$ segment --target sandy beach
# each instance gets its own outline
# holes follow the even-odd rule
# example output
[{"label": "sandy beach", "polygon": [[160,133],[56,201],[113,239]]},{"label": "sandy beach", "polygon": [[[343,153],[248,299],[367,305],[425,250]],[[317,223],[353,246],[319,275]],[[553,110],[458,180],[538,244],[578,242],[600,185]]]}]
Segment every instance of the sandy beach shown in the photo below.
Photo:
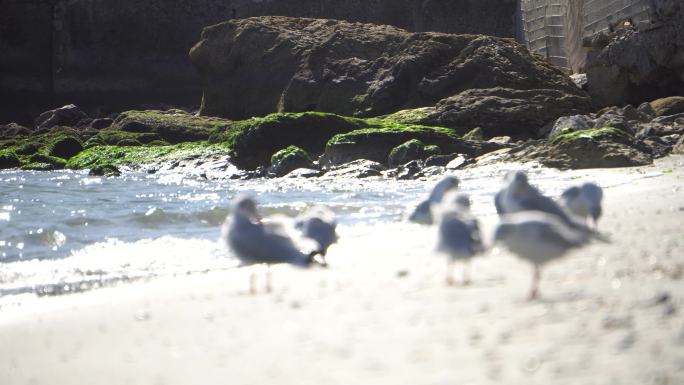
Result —
[{"label": "sandy beach", "polygon": [[[417,226],[407,233],[405,226],[387,226],[379,237],[342,233],[340,243],[330,248],[330,269],[301,270],[282,265],[273,268],[274,293],[247,294],[249,268],[152,280],[82,293],[41,299],[28,305],[0,310],[0,384],[280,384],[611,384],[683,384],[684,376],[684,156],[669,156],[643,168],[571,171],[581,179],[601,181],[602,176],[616,173],[653,175],[630,184],[606,188],[600,231],[610,238],[610,243],[596,242],[546,266],[541,283],[541,301],[526,301],[532,273],[528,264],[495,247],[472,264],[472,285],[447,287],[444,280],[445,258],[434,254],[434,230]],[[486,229],[496,219],[484,218]]]}]

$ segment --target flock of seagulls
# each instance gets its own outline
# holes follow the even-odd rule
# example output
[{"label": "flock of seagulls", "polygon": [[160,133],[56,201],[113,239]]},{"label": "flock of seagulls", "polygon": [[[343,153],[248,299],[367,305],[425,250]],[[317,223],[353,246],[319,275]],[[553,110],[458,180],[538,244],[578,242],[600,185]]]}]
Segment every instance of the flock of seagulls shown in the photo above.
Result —
[{"label": "flock of seagulls", "polygon": [[[501,245],[520,258],[532,264],[534,271],[529,299],[538,299],[542,267],[548,262],[560,258],[571,250],[584,246],[597,236],[596,227],[602,212],[601,207],[603,195],[601,187],[593,183],[585,183],[564,191],[558,202],[544,195],[528,181],[527,175],[521,171],[512,171],[506,175],[503,188],[496,194],[494,201],[499,220],[489,241],[485,242],[477,219],[471,212],[471,202],[468,196],[458,191],[459,179],[455,176],[446,176],[435,185],[427,199],[421,202],[408,216],[409,221],[424,225],[436,225],[438,234],[437,251],[447,256],[446,283],[454,286],[453,268],[456,262],[463,262],[463,284],[470,284],[469,262],[493,245]],[[263,219],[259,216],[255,200],[248,196],[239,195],[232,201],[232,211],[224,223],[222,239],[244,265],[287,263],[305,268],[314,264],[328,266],[325,258],[328,248],[338,240],[335,215],[328,207],[314,206],[295,219],[293,226],[286,226],[282,222]],[[250,292],[255,293],[255,278],[253,272],[250,278]],[[271,270],[267,270],[267,291],[271,290]]]}]

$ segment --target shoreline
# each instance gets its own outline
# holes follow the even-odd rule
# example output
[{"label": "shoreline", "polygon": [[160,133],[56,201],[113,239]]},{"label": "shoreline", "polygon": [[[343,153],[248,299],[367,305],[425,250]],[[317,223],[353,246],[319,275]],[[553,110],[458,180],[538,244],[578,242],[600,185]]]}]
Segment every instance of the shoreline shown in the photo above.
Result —
[{"label": "shoreline", "polygon": [[[684,216],[684,156],[669,156],[645,167],[573,171],[598,178],[607,173],[652,173],[660,170],[663,175],[605,189],[605,215],[598,227],[611,238],[612,244],[593,244],[549,265],[543,275],[540,301],[525,302],[532,269],[504,251],[493,250],[472,264],[473,284],[467,287],[444,286],[444,257],[435,257],[430,247],[433,230],[418,228],[405,250],[354,233],[330,251],[331,270],[304,271],[280,265],[274,269],[274,294],[247,295],[247,271],[240,269],[158,279],[65,296],[43,298],[27,309],[8,309],[0,315],[0,357],[0,384],[54,383],[85,384],[159,383],[174,384],[230,382],[295,384],[308,383],[496,383],[678,383],[684,381],[684,281],[684,241],[680,235]],[[385,236],[401,237],[406,229],[389,225]]]}]

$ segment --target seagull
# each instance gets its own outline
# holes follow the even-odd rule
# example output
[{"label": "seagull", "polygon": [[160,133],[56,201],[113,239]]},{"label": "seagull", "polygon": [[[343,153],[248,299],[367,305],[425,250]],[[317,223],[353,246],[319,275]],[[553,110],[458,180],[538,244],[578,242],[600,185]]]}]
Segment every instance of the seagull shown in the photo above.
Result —
[{"label": "seagull", "polygon": [[561,201],[568,210],[579,217],[587,219],[590,217],[594,228],[596,228],[598,220],[602,213],[602,208],[601,203],[603,196],[603,191],[601,187],[594,183],[588,182],[578,186],[572,187],[563,192],[561,196]]},{"label": "seagull", "polygon": [[534,271],[530,300],[538,298],[539,294],[538,288],[541,275],[541,269],[544,264],[552,260],[560,258],[572,249],[582,246],[588,242],[590,237],[589,233],[576,230],[568,226],[558,216],[544,212],[536,211],[524,211],[521,212],[503,215],[495,230],[494,241],[501,243],[519,257],[533,263]]},{"label": "seagull", "polygon": [[471,202],[467,195],[453,191],[446,194],[438,210],[439,216],[438,241],[437,251],[446,254],[448,258],[446,281],[449,286],[456,284],[453,278],[453,265],[456,260],[464,261],[463,280],[464,285],[470,284],[470,280],[468,272],[470,260],[483,250],[478,221],[470,213]]},{"label": "seagull", "polygon": [[499,215],[514,213],[524,211],[540,211],[557,216],[560,220],[568,226],[579,231],[589,232],[589,229],[583,224],[576,220],[557,203],[552,199],[544,195],[537,189],[529,184],[527,176],[524,172],[519,170],[510,172],[506,176],[507,186],[498,192],[495,197],[495,207]]},{"label": "seagull", "polygon": [[413,222],[426,225],[431,225],[434,221],[432,211],[432,206],[441,202],[445,194],[449,191],[458,188],[459,180],[456,176],[446,176],[439,182],[435,186],[427,199],[418,204],[418,205],[410,215],[408,219]]},{"label": "seagull", "polygon": [[295,227],[302,232],[303,236],[312,240],[316,243],[315,252],[321,255],[324,265],[328,265],[324,258],[330,245],[337,242],[338,238],[336,231],[337,224],[334,213],[327,207],[318,205],[310,208],[296,220]]},{"label": "seagull", "polygon": [[[313,261],[313,253],[309,255],[303,253],[292,238],[287,232],[283,225],[275,222],[264,223],[258,213],[255,200],[245,195],[238,195],[232,202],[232,212],[226,220],[222,229],[222,237],[228,246],[234,253],[244,266],[259,264],[264,264],[268,265],[280,263],[288,263],[300,267],[308,267]],[[253,272],[250,278],[250,293],[255,294],[255,277]],[[272,292],[270,269],[268,269],[266,291]]]}]

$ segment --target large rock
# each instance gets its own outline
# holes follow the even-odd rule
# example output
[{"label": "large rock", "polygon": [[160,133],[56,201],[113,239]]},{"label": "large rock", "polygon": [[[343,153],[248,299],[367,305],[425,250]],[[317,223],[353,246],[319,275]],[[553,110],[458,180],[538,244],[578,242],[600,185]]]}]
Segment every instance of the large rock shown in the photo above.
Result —
[{"label": "large rock", "polygon": [[271,165],[267,172],[269,176],[276,177],[284,176],[292,171],[299,169],[313,169],[314,165],[312,160],[306,151],[296,146],[288,146],[288,147],[277,152],[271,157]]},{"label": "large rock", "polygon": [[672,151],[673,154],[679,154],[684,155],[684,135],[681,135],[681,136],[678,141],[673,148]]},{"label": "large rock", "polygon": [[661,97],[673,95],[684,95],[684,23],[684,4],[680,1],[662,0],[657,2],[658,18],[656,26],[642,30],[624,29],[617,32],[608,45],[598,51],[590,52],[587,58],[586,72],[588,77],[588,90],[597,106],[635,104]]},{"label": "large rock", "polygon": [[467,141],[459,138],[448,129],[423,126],[389,126],[381,128],[375,127],[353,131],[345,134],[335,135],[326,145],[325,152],[320,160],[322,165],[339,165],[361,159],[365,159],[381,163],[387,162],[391,151],[400,145],[412,140],[418,140],[427,145],[436,146],[444,153],[459,153],[476,156],[502,148],[500,144],[484,142]]},{"label": "large rock", "polygon": [[[190,57],[203,78],[204,94],[200,114],[242,119],[278,111],[324,111],[353,116],[377,116],[411,108],[436,106],[443,99],[469,91],[455,100],[447,100],[438,105],[438,114],[447,116],[444,121],[455,120],[457,128],[464,128],[461,120],[449,118],[447,111],[460,107],[461,103],[505,103],[505,99],[517,96],[525,99],[538,98],[531,109],[540,117],[530,118],[513,128],[520,130],[526,123],[543,124],[560,116],[585,112],[588,107],[588,98],[565,74],[512,40],[478,35],[453,35],[438,33],[412,33],[391,26],[351,23],[333,20],[274,17],[260,17],[225,22],[205,29],[201,40],[190,52]],[[481,114],[467,129],[482,126],[492,117]],[[498,87],[502,90],[476,92],[472,89],[493,89]],[[523,94],[508,90],[528,90]],[[491,131],[506,131],[502,126]],[[508,120],[499,119],[503,124],[508,125]]]},{"label": "large rock", "polygon": [[432,155],[437,155],[441,152],[438,146],[427,146],[419,140],[413,139],[394,148],[389,154],[387,164],[388,162],[389,167],[394,167],[406,164],[411,161],[428,159],[427,158]]},{"label": "large rock", "polygon": [[513,38],[513,15],[516,9],[516,0],[377,0],[371,1],[307,0],[110,0],[10,0],[0,2],[0,52],[7,53],[0,56],[0,96],[4,108],[0,108],[0,122],[17,121],[25,125],[57,99],[75,103],[84,108],[101,107],[118,110],[140,108],[142,103],[163,102],[174,105],[193,105],[201,98],[201,87],[194,69],[187,59],[187,52],[196,41],[203,27],[237,17],[275,15],[326,18],[394,25],[413,30],[459,33],[478,33]]},{"label": "large rock", "polygon": [[42,113],[35,121],[36,128],[41,129],[49,129],[55,126],[74,126],[82,119],[86,118],[88,116],[76,106],[72,104],[70,104],[59,108]]},{"label": "large rock", "polygon": [[4,169],[15,168],[20,166],[20,162],[16,155],[12,152],[4,151],[5,152],[0,152],[0,170]]},{"label": "large rock", "polygon": [[643,151],[636,146],[632,137],[627,133],[621,130],[613,128],[603,128],[563,133],[557,136],[550,143],[530,143],[510,151],[507,160],[526,161],[536,161],[546,166],[564,169],[611,168],[647,165],[652,163],[652,157],[648,153]]},{"label": "large rock", "polygon": [[684,96],[673,96],[671,97],[663,98],[652,101],[650,105],[658,117],[679,114],[684,113]]},{"label": "large rock", "polygon": [[299,147],[311,154],[316,156],[323,152],[327,142],[335,135],[371,126],[366,120],[343,117],[333,114],[307,112],[305,113],[291,113],[271,114],[263,117],[234,122],[228,126],[218,134],[210,138],[210,142],[227,142],[231,146],[233,155],[231,161],[238,167],[246,169],[254,169],[260,166],[268,166],[274,153],[291,145]]},{"label": "large rock", "polygon": [[25,127],[15,123],[10,123],[5,125],[0,125],[0,139],[3,139],[11,137],[20,136],[27,136],[31,134],[31,130]]},{"label": "large rock", "polygon": [[484,138],[491,138],[497,136],[508,136],[528,138],[537,136],[540,129],[561,116],[586,113],[590,110],[590,103],[587,97],[559,90],[544,89],[520,90],[499,87],[488,89],[476,89],[468,90],[442,100],[437,103],[434,109],[423,109],[417,116],[416,123],[442,126],[452,128],[463,134],[473,127],[481,127]]}]

